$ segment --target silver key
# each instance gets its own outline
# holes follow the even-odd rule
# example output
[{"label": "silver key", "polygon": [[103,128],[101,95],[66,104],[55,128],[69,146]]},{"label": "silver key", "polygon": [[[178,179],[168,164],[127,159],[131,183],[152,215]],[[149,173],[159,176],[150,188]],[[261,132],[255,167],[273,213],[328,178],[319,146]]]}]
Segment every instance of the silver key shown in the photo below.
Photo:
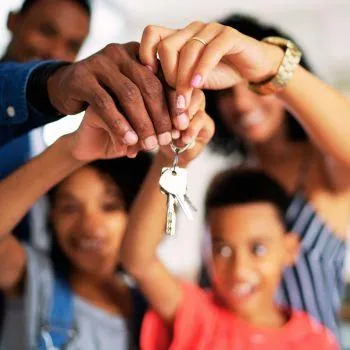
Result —
[{"label": "silver key", "polygon": [[176,212],[175,208],[176,204],[176,200],[174,196],[171,194],[167,194],[167,209],[166,226],[165,233],[170,236],[174,236],[176,231]]},{"label": "silver key", "polygon": [[176,167],[172,168],[163,168],[160,180],[160,186],[166,193],[171,194],[175,196],[179,205],[180,205],[186,216],[189,220],[193,220],[194,218],[192,213],[192,209],[189,203],[185,198],[187,190],[187,170],[182,168]]},{"label": "silver key", "polygon": [[162,184],[164,183],[164,178],[162,181],[162,176],[164,172],[168,170],[170,168],[163,168],[161,174],[160,182],[161,192],[167,195],[167,211],[166,222],[165,233],[170,236],[174,236],[175,235],[176,227],[176,206],[177,204],[175,196],[169,193],[163,188]]}]

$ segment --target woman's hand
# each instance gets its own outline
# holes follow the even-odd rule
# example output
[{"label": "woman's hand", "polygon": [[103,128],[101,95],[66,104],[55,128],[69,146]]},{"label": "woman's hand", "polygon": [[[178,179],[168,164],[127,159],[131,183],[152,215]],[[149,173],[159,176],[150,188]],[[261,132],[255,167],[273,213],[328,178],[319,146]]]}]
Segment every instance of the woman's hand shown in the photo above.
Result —
[{"label": "woman's hand", "polygon": [[[204,148],[209,142],[213,136],[215,129],[214,123],[212,119],[206,114],[204,110],[198,110],[191,120],[189,128],[184,132],[182,134],[181,140],[177,144],[179,147],[186,145],[182,140],[186,140],[186,143],[189,144],[193,142],[193,146],[184,152],[179,155],[179,166],[185,166],[198,156],[202,152]],[[159,156],[163,165],[170,166],[174,159],[175,155],[169,146],[162,146],[159,150]]]},{"label": "woman's hand", "polygon": [[182,30],[174,30],[157,26],[147,26],[143,33],[139,54],[141,62],[155,70],[157,69],[157,53],[159,58],[167,83],[177,89],[178,101],[178,108],[188,109],[193,88],[218,89],[224,89],[230,87],[243,80],[254,82],[260,82],[276,74],[283,57],[283,51],[276,46],[264,43],[242,34],[233,28],[216,23],[193,22]]},{"label": "woman's hand", "polygon": [[115,138],[110,129],[94,110],[90,106],[86,111],[85,115],[79,128],[71,136],[71,145],[72,155],[76,158],[88,162],[98,159],[105,159],[122,157],[126,155],[128,147],[122,140],[119,141]]}]

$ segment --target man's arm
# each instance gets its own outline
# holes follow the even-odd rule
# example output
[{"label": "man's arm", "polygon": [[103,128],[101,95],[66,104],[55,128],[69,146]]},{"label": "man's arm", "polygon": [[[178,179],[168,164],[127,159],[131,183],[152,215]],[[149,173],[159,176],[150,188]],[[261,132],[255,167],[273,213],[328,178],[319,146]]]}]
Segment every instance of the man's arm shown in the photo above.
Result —
[{"label": "man's arm", "polygon": [[[186,115],[176,118],[176,108],[173,101],[160,80],[154,73],[138,61],[138,43],[128,43],[123,45],[112,44],[84,60],[76,63],[66,65],[55,70],[43,79],[39,76],[47,74],[41,63],[18,64],[8,63],[1,65],[0,75],[1,79],[0,90],[0,113],[1,117],[0,126],[1,138],[0,145],[23,132],[58,118],[62,115],[76,114],[91,106],[99,117],[98,128],[102,128],[112,136],[113,145],[121,145],[132,148],[131,152],[125,151],[125,154],[135,153],[140,148],[148,150],[160,145],[166,145],[170,143],[172,129],[184,130],[188,127],[189,119]],[[96,119],[89,126],[92,130],[96,125]],[[32,74],[40,75],[33,80]],[[120,152],[119,147],[115,151]]]},{"label": "man's arm", "polygon": [[1,146],[18,136],[35,128],[58,119],[62,116],[53,109],[50,111],[45,111],[45,103],[42,98],[41,100],[44,107],[42,109],[39,104],[32,104],[27,92],[30,85],[32,90],[38,90],[37,86],[30,84],[31,77],[34,76],[36,71],[49,70],[53,73],[57,69],[62,66],[62,63],[48,62],[38,62],[20,63],[9,62],[0,64],[0,146]]}]

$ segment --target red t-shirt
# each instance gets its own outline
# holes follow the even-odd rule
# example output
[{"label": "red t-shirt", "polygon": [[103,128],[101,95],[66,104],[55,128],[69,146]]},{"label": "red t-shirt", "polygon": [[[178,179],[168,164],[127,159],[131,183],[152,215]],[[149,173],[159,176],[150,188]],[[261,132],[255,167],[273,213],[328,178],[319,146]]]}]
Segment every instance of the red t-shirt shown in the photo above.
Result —
[{"label": "red t-shirt", "polygon": [[278,329],[253,327],[231,312],[217,304],[211,292],[205,291],[194,285],[184,284],[183,302],[175,317],[173,329],[170,329],[154,311],[147,312],[143,322],[141,334],[141,350],[237,350],[248,350],[252,349],[265,350],[329,350],[340,349],[335,338],[331,332],[307,314],[299,311],[293,311],[290,320],[282,327]]}]

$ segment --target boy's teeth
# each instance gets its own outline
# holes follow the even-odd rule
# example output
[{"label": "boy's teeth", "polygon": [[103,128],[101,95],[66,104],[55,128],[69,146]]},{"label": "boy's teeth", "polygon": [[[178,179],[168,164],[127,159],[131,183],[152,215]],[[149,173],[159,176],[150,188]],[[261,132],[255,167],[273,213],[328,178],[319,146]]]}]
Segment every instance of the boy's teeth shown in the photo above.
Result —
[{"label": "boy's teeth", "polygon": [[232,289],[232,293],[237,296],[244,296],[248,294],[253,290],[253,286],[251,284],[247,283],[242,283],[244,284],[235,285]]}]

